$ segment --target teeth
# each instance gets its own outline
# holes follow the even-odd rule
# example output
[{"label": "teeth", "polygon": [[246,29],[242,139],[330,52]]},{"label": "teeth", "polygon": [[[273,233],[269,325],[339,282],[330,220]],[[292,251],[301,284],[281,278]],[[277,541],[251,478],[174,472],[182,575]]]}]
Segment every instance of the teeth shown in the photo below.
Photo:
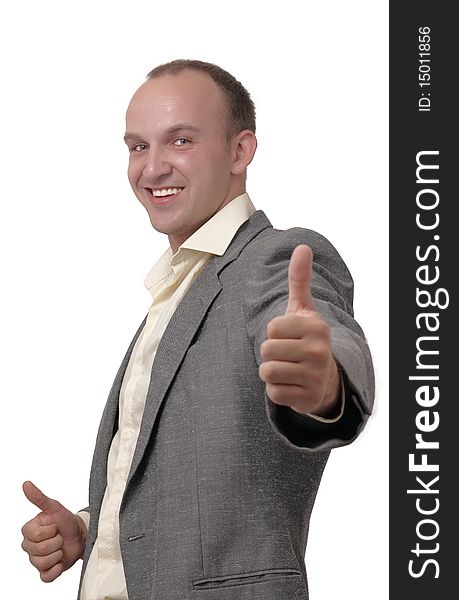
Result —
[{"label": "teeth", "polygon": [[161,197],[169,195],[174,195],[181,191],[182,188],[164,188],[162,189],[152,189],[152,194],[156,197]]}]

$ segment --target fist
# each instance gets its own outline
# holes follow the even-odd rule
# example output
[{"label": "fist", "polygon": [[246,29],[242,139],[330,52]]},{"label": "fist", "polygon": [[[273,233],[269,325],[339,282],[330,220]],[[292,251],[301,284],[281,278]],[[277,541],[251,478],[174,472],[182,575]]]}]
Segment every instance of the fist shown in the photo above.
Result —
[{"label": "fist", "polygon": [[292,253],[288,271],[289,298],[285,315],[274,318],[268,323],[266,340],[261,344],[260,350],[262,362],[259,368],[259,375],[266,384],[266,392],[271,401],[280,405],[285,405],[300,413],[309,413],[324,417],[331,416],[337,405],[340,388],[340,379],[336,362],[332,354],[330,329],[327,324],[315,309],[311,291],[312,269],[312,251],[307,245],[299,245]]},{"label": "fist", "polygon": [[54,580],[75,563],[77,559],[82,557],[86,539],[86,527],[82,519],[68,510],[57,501],[47,497],[32,482],[28,481],[23,484],[23,491],[28,500],[41,510],[39,514],[23,526],[22,531],[23,537],[22,548],[29,556],[30,563],[38,569],[42,581],[49,582]]}]

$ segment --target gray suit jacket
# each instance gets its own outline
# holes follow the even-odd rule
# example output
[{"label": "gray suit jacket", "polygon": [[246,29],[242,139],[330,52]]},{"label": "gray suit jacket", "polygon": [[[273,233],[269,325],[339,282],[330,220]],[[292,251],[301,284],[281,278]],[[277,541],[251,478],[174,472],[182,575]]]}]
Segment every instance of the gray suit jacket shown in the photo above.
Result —
[{"label": "gray suit jacket", "polygon": [[[374,394],[374,380],[370,355],[362,331],[352,317],[352,277],[334,248],[318,233],[298,228],[282,231],[274,230],[263,212],[257,211],[239,230],[224,255],[210,260],[179,304],[161,340],[153,366],[140,433],[120,511],[120,541],[129,600],[307,600],[308,596],[304,559],[309,521],[320,479],[331,448],[349,443],[358,435],[370,413]],[[313,295],[318,309],[331,326],[334,355],[345,371],[346,412],[337,424],[326,425],[274,404],[265,395],[264,383],[258,377],[259,351],[269,320],[285,311],[288,294],[287,269],[293,248],[302,242],[311,246],[314,253]],[[135,336],[117,374],[103,414],[97,438],[90,480],[90,522],[83,571],[97,535],[97,525],[106,483],[107,459],[111,441],[117,426],[119,391],[132,348],[145,323],[145,319]]]}]

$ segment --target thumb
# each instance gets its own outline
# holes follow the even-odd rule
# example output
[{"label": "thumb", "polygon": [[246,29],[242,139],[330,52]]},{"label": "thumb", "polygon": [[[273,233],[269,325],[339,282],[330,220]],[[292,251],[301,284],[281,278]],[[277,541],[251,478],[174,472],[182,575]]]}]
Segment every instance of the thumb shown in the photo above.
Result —
[{"label": "thumb", "polygon": [[288,274],[289,296],[286,314],[293,313],[303,309],[310,310],[314,310],[314,304],[311,292],[312,268],[313,253],[310,247],[306,245],[299,245],[294,250],[291,257],[289,265]]},{"label": "thumb", "polygon": [[33,504],[37,507],[44,512],[48,512],[55,511],[58,503],[54,500],[49,498],[38,488],[30,481],[23,482],[23,491],[27,499]]}]

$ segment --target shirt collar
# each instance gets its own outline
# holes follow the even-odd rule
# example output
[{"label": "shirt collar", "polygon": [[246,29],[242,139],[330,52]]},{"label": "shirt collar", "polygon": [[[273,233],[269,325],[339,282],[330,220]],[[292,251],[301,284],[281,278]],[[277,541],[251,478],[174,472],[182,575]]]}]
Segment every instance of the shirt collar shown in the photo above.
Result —
[{"label": "shirt collar", "polygon": [[162,280],[171,278],[176,271],[175,267],[181,262],[189,259],[194,256],[196,258],[204,253],[222,256],[227,249],[240,226],[256,211],[247,193],[243,194],[233,199],[207,221],[181,245],[174,255],[170,247],[165,251],[154,266],[149,272],[145,280],[145,287],[152,292]]},{"label": "shirt collar", "polygon": [[251,201],[247,192],[233,199],[207,221],[182,244],[180,248],[195,250],[221,256],[225,253],[235,234],[242,224],[249,219],[256,210]]}]

